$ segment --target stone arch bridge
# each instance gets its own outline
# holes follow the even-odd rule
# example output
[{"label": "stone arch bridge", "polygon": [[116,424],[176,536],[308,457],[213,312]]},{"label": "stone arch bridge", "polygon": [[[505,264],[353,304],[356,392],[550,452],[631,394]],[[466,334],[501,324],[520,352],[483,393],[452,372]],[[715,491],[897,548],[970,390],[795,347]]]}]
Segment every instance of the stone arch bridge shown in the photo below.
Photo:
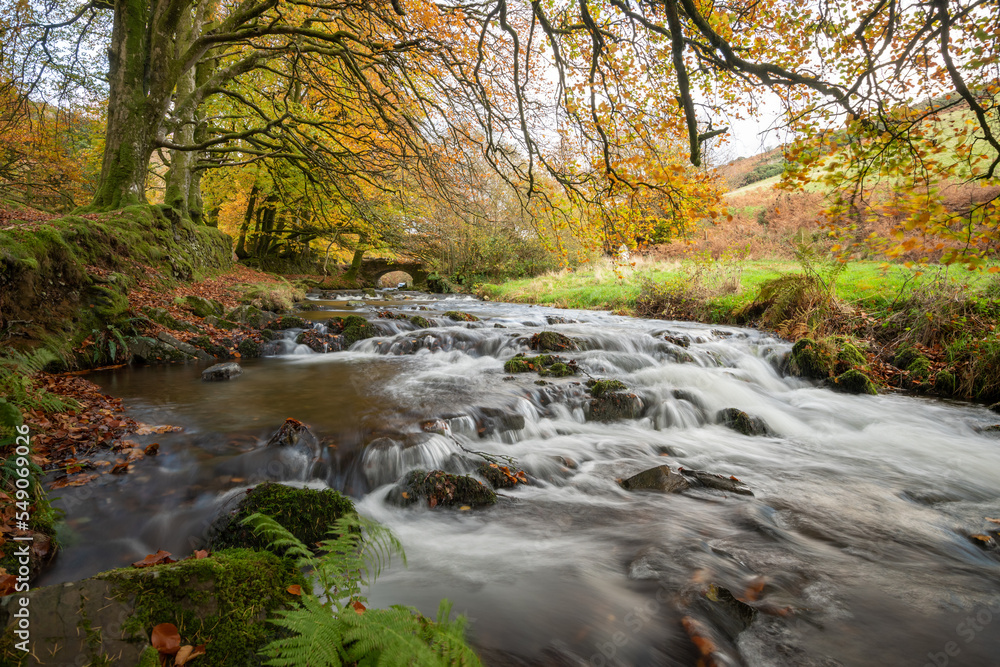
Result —
[{"label": "stone arch bridge", "polygon": [[363,259],[357,274],[357,281],[359,285],[375,287],[383,276],[391,272],[402,271],[412,276],[412,285],[425,283],[430,272],[425,267],[422,262],[415,260],[393,260],[374,258],[372,259]]}]

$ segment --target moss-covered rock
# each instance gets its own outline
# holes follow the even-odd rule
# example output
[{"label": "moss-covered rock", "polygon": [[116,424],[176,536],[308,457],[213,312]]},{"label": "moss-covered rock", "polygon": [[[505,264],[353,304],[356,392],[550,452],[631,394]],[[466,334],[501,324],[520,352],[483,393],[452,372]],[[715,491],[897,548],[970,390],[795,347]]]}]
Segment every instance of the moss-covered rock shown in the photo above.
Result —
[{"label": "moss-covered rock", "polygon": [[850,369],[836,377],[829,386],[836,391],[843,393],[858,394],[868,394],[875,395],[878,393],[874,384],[868,376],[862,371],[855,369]]},{"label": "moss-covered rock", "polygon": [[292,607],[297,599],[286,591],[290,584],[306,584],[300,573],[286,561],[271,553],[238,549],[218,552],[207,557],[145,568],[120,568],[77,582],[34,589],[26,594],[30,599],[32,654],[21,653],[14,646],[9,618],[0,645],[0,663],[7,665],[43,664],[136,665],[146,660],[152,628],[162,623],[173,623],[180,631],[182,644],[205,645],[206,652],[195,664],[205,667],[260,665],[259,649],[274,638],[275,628],[264,621],[277,610]]},{"label": "moss-covered rock", "polygon": [[233,322],[256,328],[261,328],[266,326],[270,322],[277,318],[275,314],[261,309],[249,304],[242,304],[225,313],[224,319]]},{"label": "moss-covered rock", "polygon": [[448,278],[436,274],[432,274],[427,277],[425,284],[425,287],[428,292],[442,294],[455,293],[455,287]]},{"label": "moss-covered rock", "polygon": [[156,308],[148,307],[143,309],[144,314],[152,321],[172,330],[179,331],[183,331],[196,332],[200,331],[195,325],[176,319],[165,308]]},{"label": "moss-covered rock", "polygon": [[197,336],[188,340],[188,343],[206,352],[219,359],[225,359],[231,356],[229,350],[223,345],[214,342],[207,336]]},{"label": "moss-covered rock", "polygon": [[301,318],[292,316],[283,316],[266,323],[265,328],[272,330],[284,330],[294,328],[306,328],[308,325],[306,321]]},{"label": "moss-covered rock", "polygon": [[618,391],[622,391],[627,389],[627,385],[619,380],[615,379],[604,379],[600,380],[590,380],[586,383],[593,398],[598,398],[607,393]]},{"label": "moss-covered rock", "polygon": [[190,295],[175,298],[174,303],[179,306],[189,310],[198,317],[206,317],[212,315],[217,317],[221,317],[225,310],[224,305],[215,300],[197,296]]},{"label": "moss-covered rock", "polygon": [[519,354],[505,362],[504,367],[505,372],[510,373],[536,372],[541,376],[566,377],[574,375],[579,371],[575,360],[567,361],[555,355],[541,355],[534,357],[527,357],[522,354]]},{"label": "moss-covered rock", "polygon": [[279,313],[291,311],[295,303],[305,298],[305,291],[288,283],[259,283],[246,285],[240,298],[240,302],[253,306],[261,310]]},{"label": "moss-covered rock", "polygon": [[823,379],[836,376],[852,369],[864,370],[867,366],[867,361],[864,355],[852,341],[843,336],[833,336],[817,340],[804,337],[796,342],[789,357],[789,365],[793,374],[813,379]]},{"label": "moss-covered rock", "polygon": [[552,352],[571,351],[579,349],[577,341],[565,335],[551,331],[545,331],[534,334],[529,341],[529,347],[534,350],[543,352],[547,351]]},{"label": "moss-covered rock", "polygon": [[427,318],[417,315],[415,315],[408,318],[411,323],[416,327],[420,329],[430,328],[434,326]]},{"label": "moss-covered rock", "polygon": [[446,311],[442,315],[454,321],[467,322],[475,322],[481,320],[476,316],[471,314],[458,311]]},{"label": "moss-covered rock", "polygon": [[210,544],[213,549],[235,547],[265,549],[269,547],[267,540],[256,535],[249,527],[242,525],[242,520],[254,513],[267,514],[307,545],[313,545],[327,538],[327,531],[332,523],[343,516],[356,513],[353,502],[338,492],[330,489],[297,488],[275,483],[264,483],[248,490],[232,512],[219,518],[213,525]]},{"label": "moss-covered rock", "polygon": [[923,356],[918,350],[910,345],[902,345],[897,350],[892,362],[894,366],[902,370],[907,370],[911,363]]},{"label": "moss-covered rock", "polygon": [[476,468],[476,474],[485,479],[495,489],[500,489],[513,488],[519,483],[524,484],[528,483],[526,475],[522,470],[509,466],[503,466],[496,463],[484,463]]},{"label": "moss-covered rock", "polygon": [[630,419],[636,419],[642,414],[643,404],[641,400],[636,394],[624,392],[607,392],[598,397],[591,400],[589,404],[588,419],[596,421],[606,422]]},{"label": "moss-covered rock", "polygon": [[230,330],[231,331],[240,328],[240,324],[214,315],[209,315],[204,318],[204,322],[209,325],[218,329]]},{"label": "moss-covered rock", "polygon": [[342,331],[345,348],[349,348],[357,341],[374,337],[379,335],[377,328],[361,316],[352,315],[347,317],[342,320]]},{"label": "moss-covered rock", "polygon": [[242,358],[256,358],[261,356],[262,352],[262,348],[260,344],[250,338],[246,338],[239,342],[237,346],[237,350]]},{"label": "moss-covered rock", "polygon": [[443,506],[480,506],[493,504],[497,501],[495,492],[472,477],[452,474],[440,470],[430,471],[416,470],[409,473],[389,499],[401,505],[409,505],[424,499],[430,507]]},{"label": "moss-covered rock", "polygon": [[728,408],[719,411],[716,415],[716,421],[725,426],[745,435],[750,436],[769,435],[771,432],[765,421],[758,417],[753,417],[742,411],[735,408]]},{"label": "moss-covered rock", "polygon": [[954,374],[948,370],[944,369],[935,374],[934,384],[934,388],[937,393],[946,396],[951,396],[957,393],[958,389],[958,383]]},{"label": "moss-covered rock", "polygon": [[128,351],[131,358],[136,362],[149,364],[160,363],[187,362],[196,359],[194,355],[185,352],[161,340],[143,336],[137,336],[129,339],[128,344]]}]

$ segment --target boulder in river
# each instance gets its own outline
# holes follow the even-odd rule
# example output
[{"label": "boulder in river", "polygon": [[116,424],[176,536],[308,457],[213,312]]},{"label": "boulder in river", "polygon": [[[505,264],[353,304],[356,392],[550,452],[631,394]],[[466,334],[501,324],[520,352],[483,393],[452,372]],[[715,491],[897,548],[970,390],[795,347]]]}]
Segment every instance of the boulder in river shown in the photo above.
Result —
[{"label": "boulder in river", "polygon": [[641,472],[620,482],[621,486],[626,490],[632,491],[645,490],[659,491],[666,493],[677,493],[687,489],[692,485],[683,475],[673,472],[669,466],[662,465]]},{"label": "boulder in river", "polygon": [[476,474],[487,480],[494,489],[509,488],[513,488],[519,483],[524,484],[528,484],[528,480],[525,472],[512,466],[502,465],[495,463],[482,463],[476,470]]},{"label": "boulder in river", "polygon": [[282,316],[268,322],[265,326],[265,328],[273,330],[282,330],[294,328],[302,329],[308,326],[307,322],[301,318],[293,316]]},{"label": "boulder in river", "polygon": [[225,320],[257,328],[265,327],[268,323],[278,318],[276,314],[269,312],[248,304],[243,304],[232,309],[225,314]]},{"label": "boulder in river", "polygon": [[[286,591],[288,585],[306,583],[296,568],[273,553],[229,549],[199,558],[141,568],[130,567],[111,570],[83,580],[33,589],[23,594],[7,597],[0,605],[0,665],[160,665],[160,657],[148,641],[154,626],[169,622],[180,630],[181,645],[205,645],[205,656],[193,665],[259,665],[258,651],[276,636],[274,627],[264,621],[278,610],[293,607],[297,599]],[[15,630],[21,597],[29,599],[31,658],[16,647]]]},{"label": "boulder in river", "polygon": [[830,385],[830,388],[841,393],[876,395],[878,393],[874,384],[868,376],[860,370],[854,369],[850,369],[836,377]]},{"label": "boulder in river", "polygon": [[289,417],[276,432],[271,436],[266,444],[267,447],[295,447],[304,446],[313,451],[316,452],[318,448],[318,442],[314,434],[310,431],[308,427],[300,421]]},{"label": "boulder in river", "polygon": [[400,505],[409,505],[425,499],[429,507],[444,506],[481,506],[495,504],[497,499],[494,491],[474,478],[464,475],[457,475],[438,470],[431,471],[415,470],[406,475],[402,483],[391,492],[387,500]]},{"label": "boulder in river", "polygon": [[692,487],[701,487],[733,493],[752,496],[754,495],[751,489],[739,479],[734,476],[726,476],[703,471],[681,468],[680,473],[686,477],[691,483]]},{"label": "boulder in river", "polygon": [[770,435],[772,432],[764,420],[758,417],[751,416],[744,412],[735,408],[728,408],[719,411],[716,415],[716,420],[723,425],[745,435],[749,436]]},{"label": "boulder in river", "polygon": [[264,514],[272,518],[305,544],[311,546],[327,538],[331,524],[342,517],[356,513],[353,502],[338,492],[331,489],[300,488],[267,482],[249,489],[231,502],[228,509],[213,524],[210,530],[211,537],[209,543],[213,549],[237,547],[241,548],[270,549],[268,540],[258,535],[249,527],[242,524],[243,519],[255,513]]},{"label": "boulder in river", "polygon": [[374,337],[379,335],[378,329],[361,316],[351,315],[338,322],[342,326],[343,344],[345,349],[350,347],[357,341]]},{"label": "boulder in river", "polygon": [[608,422],[620,420],[636,419],[643,413],[643,403],[639,396],[633,393],[617,391],[612,391],[604,393],[590,401],[587,419],[595,421]]},{"label": "boulder in river", "polygon": [[480,321],[480,318],[471,314],[459,311],[446,311],[442,315],[454,321],[467,322],[473,322]]},{"label": "boulder in river", "polygon": [[621,381],[616,379],[602,379],[600,380],[590,380],[586,383],[592,396],[598,398],[608,393],[619,391],[627,390],[627,385]]},{"label": "boulder in river", "polygon": [[571,351],[579,349],[577,341],[563,334],[552,331],[543,331],[532,335],[529,341],[529,347],[533,350],[545,352],[554,352]]},{"label": "boulder in river", "polygon": [[575,360],[566,360],[555,355],[541,355],[534,357],[527,357],[523,354],[519,354],[504,363],[504,372],[511,373],[536,372],[542,376],[566,377],[577,374],[578,369]]},{"label": "boulder in river", "polygon": [[234,362],[228,362],[213,365],[203,370],[201,376],[204,381],[219,381],[228,380],[243,374],[243,369],[239,364]]},{"label": "boulder in river", "polygon": [[128,344],[129,355],[136,361],[148,363],[184,362],[194,360],[195,356],[184,352],[169,344],[160,340],[144,336],[136,336],[129,339]]}]

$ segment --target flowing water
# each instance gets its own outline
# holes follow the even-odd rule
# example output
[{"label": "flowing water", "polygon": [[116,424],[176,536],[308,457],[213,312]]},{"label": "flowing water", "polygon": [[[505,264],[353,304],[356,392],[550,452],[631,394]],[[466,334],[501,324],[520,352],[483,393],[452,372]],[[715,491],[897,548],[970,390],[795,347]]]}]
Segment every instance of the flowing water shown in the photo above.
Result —
[{"label": "flowing water", "polygon": [[[266,479],[337,488],[354,497],[361,512],[391,527],[405,547],[409,565],[394,564],[371,589],[372,605],[411,604],[432,615],[443,596],[471,618],[470,635],[488,665],[696,665],[700,655],[690,636],[714,643],[716,665],[1000,665],[1000,561],[996,550],[982,549],[970,535],[999,529],[985,518],[1000,518],[1000,437],[983,430],[1000,419],[982,406],[889,394],[875,397],[843,395],[780,372],[790,344],[753,330],[627,318],[606,314],[387,292],[362,305],[355,294],[328,294],[311,301],[306,316],[318,322],[350,312],[371,318],[384,334],[342,351],[317,354],[290,338],[271,346],[273,356],[244,362],[244,375],[227,383],[203,383],[195,365],[134,368],[90,376],[110,393],[124,398],[132,416],[147,423],[183,425],[184,432],[137,437],[140,444],[159,441],[161,454],[135,463],[132,473],[57,492],[67,515],[69,545],[41,584],[67,581],[131,562],[161,548],[182,555],[201,545],[221,503],[250,484]],[[498,505],[478,510],[393,506],[385,501],[393,482],[414,468],[470,472],[478,459],[469,450],[514,457],[533,482],[504,491]],[[753,490],[753,497],[703,489],[674,494],[623,490],[617,480],[662,464],[738,477]],[[539,379],[534,373],[507,376],[502,363],[527,348],[530,334],[553,330],[579,340],[582,351],[563,353],[584,371],[578,377]],[[588,420],[586,376],[621,379],[642,401],[641,417],[607,423]],[[289,416],[307,423],[320,439],[322,459],[262,444]],[[771,435],[749,437],[716,423],[720,409],[737,408],[766,421]],[[429,330],[374,315],[384,309],[431,319]],[[447,309],[474,313],[483,321],[461,324],[442,316]],[[734,602],[730,592],[756,609]]]}]

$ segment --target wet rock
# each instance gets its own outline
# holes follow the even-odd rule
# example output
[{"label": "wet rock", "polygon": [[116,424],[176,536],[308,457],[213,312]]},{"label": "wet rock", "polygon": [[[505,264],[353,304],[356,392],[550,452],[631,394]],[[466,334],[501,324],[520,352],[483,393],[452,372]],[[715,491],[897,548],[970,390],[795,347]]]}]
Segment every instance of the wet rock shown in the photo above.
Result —
[{"label": "wet rock", "polygon": [[261,356],[262,350],[261,345],[248,337],[237,344],[237,350],[242,358],[256,358]]},{"label": "wet rock", "polygon": [[875,395],[878,393],[874,384],[868,376],[860,370],[854,369],[850,369],[835,378],[833,382],[829,385],[831,389],[842,393],[857,394],[866,394]]},{"label": "wet rock", "polygon": [[673,472],[669,466],[661,465],[641,472],[620,482],[621,487],[628,491],[647,490],[658,491],[666,493],[677,493],[687,489],[692,485],[683,475]]},{"label": "wet rock", "polygon": [[434,326],[427,318],[417,315],[409,317],[409,320],[413,325],[419,329],[423,329],[430,328]]},{"label": "wet rock", "polygon": [[339,335],[327,333],[322,333],[315,329],[308,329],[297,336],[296,340],[296,344],[302,344],[306,345],[315,352],[322,353],[337,351],[341,350],[343,346],[343,338]]},{"label": "wet rock", "polygon": [[567,361],[555,355],[540,355],[536,357],[527,357],[523,354],[519,354],[504,363],[504,372],[511,373],[536,372],[541,376],[565,377],[575,375],[578,370],[575,360]]},{"label": "wet rock", "polygon": [[128,347],[129,354],[135,361],[147,363],[168,362],[182,362],[195,360],[195,356],[186,353],[160,340],[142,336],[129,338]]},{"label": "wet rock", "polygon": [[430,471],[416,470],[409,473],[400,484],[389,495],[387,500],[403,506],[426,500],[429,507],[444,506],[482,506],[496,503],[496,495],[494,491],[472,477],[447,473],[441,470]]},{"label": "wet rock", "polygon": [[228,349],[225,345],[213,342],[208,336],[200,336],[189,339],[189,344],[196,346],[217,359],[224,359],[231,356]]},{"label": "wet rock", "polygon": [[574,319],[561,316],[550,316],[552,315],[546,317],[547,323],[551,325],[554,324],[558,324],[577,323],[578,321]]},{"label": "wet rock", "polygon": [[1000,414],[1000,402],[990,405],[988,409],[998,414]]},{"label": "wet rock", "polygon": [[690,339],[686,337],[679,335],[668,334],[664,334],[663,339],[667,342],[677,346],[685,348],[689,347],[690,343]]},{"label": "wet rock", "polygon": [[305,544],[311,547],[326,538],[330,525],[339,518],[356,513],[353,503],[349,498],[331,489],[299,488],[268,482],[253,487],[231,500],[210,529],[211,537],[209,543],[211,549],[236,548],[269,549],[269,541],[241,523],[245,518],[255,513],[260,513],[271,517]]},{"label": "wet rock", "polygon": [[222,316],[225,310],[224,306],[219,302],[215,300],[196,296],[183,296],[174,299],[174,303],[193,312],[195,315],[203,318],[212,315],[218,317]]},{"label": "wet rock", "polygon": [[519,469],[494,463],[482,463],[476,470],[476,474],[484,478],[495,489],[502,489],[513,488],[519,483],[524,484],[528,484],[528,480],[524,471]]},{"label": "wet rock", "polygon": [[477,430],[480,436],[488,435],[499,432],[522,430],[525,426],[526,422],[524,415],[518,413],[505,411],[501,409],[488,407],[479,408],[479,413],[477,421]]},{"label": "wet rock", "polygon": [[318,454],[318,441],[315,436],[306,425],[296,419],[288,418],[280,428],[267,440],[266,447],[303,447]]},{"label": "wet rock", "polygon": [[342,327],[343,343],[345,349],[349,348],[357,341],[374,337],[379,335],[378,329],[364,318],[360,316],[353,315],[338,321]]},{"label": "wet rock", "polygon": [[617,391],[622,391],[628,389],[627,385],[619,380],[613,379],[604,379],[600,380],[590,380],[586,383],[593,398],[599,398],[605,394]]},{"label": "wet rock", "polygon": [[607,422],[620,420],[635,419],[642,415],[643,407],[642,401],[635,393],[617,392],[609,392],[593,399],[589,402],[588,419],[595,421]]},{"label": "wet rock", "polygon": [[196,358],[202,361],[214,361],[213,356],[194,346],[181,341],[164,331],[160,331],[157,335],[158,340],[169,345],[185,354]]},{"label": "wet rock", "polygon": [[353,308],[362,308],[366,306],[366,303],[363,301],[355,300],[351,300],[346,302],[346,306]]},{"label": "wet rock", "polygon": [[476,316],[471,314],[458,311],[446,311],[442,315],[454,321],[467,322],[475,322],[481,320]]},{"label": "wet rock", "polygon": [[243,304],[225,313],[224,319],[233,322],[256,328],[262,328],[279,317],[275,313],[269,312],[248,304]]},{"label": "wet rock", "polygon": [[789,367],[793,374],[814,379],[823,379],[845,373],[849,370],[866,368],[866,360],[864,354],[847,338],[840,336],[833,336],[817,340],[805,337],[796,342],[789,357]]},{"label": "wet rock", "polygon": [[291,316],[281,316],[269,322],[264,327],[271,330],[282,330],[294,328],[305,328],[309,325],[302,318]]},{"label": "wet rock", "polygon": [[556,332],[548,331],[544,331],[534,334],[529,341],[529,347],[533,350],[545,352],[546,351],[552,352],[571,351],[579,349],[577,341],[565,335]]},{"label": "wet rock", "polygon": [[974,544],[980,548],[987,551],[998,551],[998,543],[992,536],[980,533],[973,533],[968,536],[969,540]]},{"label": "wet rock", "polygon": [[684,400],[703,410],[705,409],[704,403],[699,396],[689,391],[680,389],[676,389],[671,392],[673,397],[678,400]]},{"label": "wet rock", "polygon": [[203,370],[201,376],[204,381],[218,381],[227,380],[240,375],[244,372],[242,368],[238,363],[232,362],[216,364]]},{"label": "wet rock", "polygon": [[680,473],[691,482],[692,487],[701,487],[733,493],[752,496],[754,495],[751,489],[736,477],[732,476],[727,477],[722,475],[701,471],[681,468]]},{"label": "wet rock", "polygon": [[765,421],[758,417],[753,417],[744,412],[734,408],[728,408],[719,411],[716,415],[716,421],[721,424],[738,432],[748,436],[752,436],[771,435],[772,433]]}]

